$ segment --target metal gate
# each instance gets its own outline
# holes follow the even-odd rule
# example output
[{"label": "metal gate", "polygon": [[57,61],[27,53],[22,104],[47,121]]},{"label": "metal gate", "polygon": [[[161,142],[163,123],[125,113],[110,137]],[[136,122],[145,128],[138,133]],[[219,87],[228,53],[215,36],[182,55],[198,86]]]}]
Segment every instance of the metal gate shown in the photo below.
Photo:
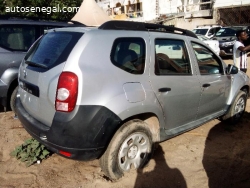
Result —
[{"label": "metal gate", "polygon": [[218,9],[217,14],[217,23],[224,26],[237,25],[250,25],[250,6],[240,6],[242,7],[238,7],[224,8]]}]

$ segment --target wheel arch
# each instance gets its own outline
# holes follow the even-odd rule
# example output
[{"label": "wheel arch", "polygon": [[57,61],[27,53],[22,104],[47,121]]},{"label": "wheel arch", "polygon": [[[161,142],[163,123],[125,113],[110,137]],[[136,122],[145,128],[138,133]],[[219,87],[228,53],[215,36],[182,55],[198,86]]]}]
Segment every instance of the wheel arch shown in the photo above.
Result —
[{"label": "wheel arch", "polygon": [[244,91],[244,93],[245,91],[248,99],[250,96],[249,94],[250,90],[249,86],[247,85],[243,86],[240,90]]},{"label": "wheel arch", "polygon": [[4,96],[5,94],[5,100],[4,104],[8,109],[10,106],[10,101],[11,95],[14,90],[18,84],[18,68],[16,67],[12,67],[5,70],[5,71],[1,77],[1,79],[6,85],[6,90]]},{"label": "wheel arch", "polygon": [[141,113],[143,114],[138,114],[130,117],[122,121],[121,124],[122,125],[129,122],[130,121],[143,121],[147,127],[148,127],[152,134],[153,143],[154,142],[159,142],[160,140],[160,123],[158,118],[156,114],[152,113]]},{"label": "wheel arch", "polygon": [[12,68],[7,68],[9,69],[5,70],[1,77],[1,79],[6,85],[10,86],[13,81],[17,80],[18,76],[18,74],[19,68],[17,67],[10,67]]},{"label": "wheel arch", "polygon": [[234,110],[233,112],[235,100],[237,100],[237,98],[238,98],[240,94],[244,94],[246,95],[245,102],[245,106],[243,111],[245,111],[246,105],[247,95],[246,91],[241,89],[242,90],[239,90],[237,94],[233,100],[232,104],[229,107],[226,113],[221,117],[219,118],[222,120],[227,120],[229,123],[234,124],[236,123],[234,122],[238,122],[234,120],[234,115],[236,114],[233,114]]},{"label": "wheel arch", "polygon": [[230,90],[228,98],[227,105],[229,105],[229,106],[233,103],[239,92],[239,91],[243,91],[247,92],[247,97],[249,97],[250,91],[249,85],[249,81],[248,77],[244,74],[240,72],[239,73],[233,76]]}]

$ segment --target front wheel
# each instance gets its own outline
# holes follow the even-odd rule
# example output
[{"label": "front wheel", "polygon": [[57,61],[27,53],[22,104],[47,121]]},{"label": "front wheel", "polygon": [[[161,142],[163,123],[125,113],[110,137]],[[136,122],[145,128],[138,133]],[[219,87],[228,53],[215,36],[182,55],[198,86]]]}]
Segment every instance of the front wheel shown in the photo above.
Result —
[{"label": "front wheel", "polygon": [[247,96],[246,92],[242,91],[240,91],[234,101],[232,105],[229,110],[228,114],[225,116],[229,116],[230,117],[226,120],[228,121],[232,124],[235,124],[239,122],[243,115],[245,111],[246,106],[246,102]]},{"label": "front wheel", "polygon": [[112,180],[116,180],[123,176],[124,172],[128,171],[133,168],[135,169],[143,167],[149,160],[152,154],[152,147],[153,145],[151,132],[145,123],[141,121],[137,121],[133,120],[135,121],[130,121],[124,124],[116,133],[112,139],[107,149],[100,159],[100,165],[105,174]]}]

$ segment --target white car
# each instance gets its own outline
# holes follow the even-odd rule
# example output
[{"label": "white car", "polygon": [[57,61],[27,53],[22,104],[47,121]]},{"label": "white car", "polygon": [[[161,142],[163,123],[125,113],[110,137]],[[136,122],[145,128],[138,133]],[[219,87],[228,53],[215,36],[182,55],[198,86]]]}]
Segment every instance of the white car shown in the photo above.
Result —
[{"label": "white car", "polygon": [[219,41],[217,40],[212,40],[203,35],[197,35],[197,37],[209,46],[210,46],[210,49],[211,47],[218,56],[220,52],[219,44]]},{"label": "white car", "polygon": [[195,29],[191,30],[197,35],[203,35],[209,38],[210,38],[214,37],[217,32],[219,31],[222,26],[218,25],[199,25],[201,26],[197,26]]}]

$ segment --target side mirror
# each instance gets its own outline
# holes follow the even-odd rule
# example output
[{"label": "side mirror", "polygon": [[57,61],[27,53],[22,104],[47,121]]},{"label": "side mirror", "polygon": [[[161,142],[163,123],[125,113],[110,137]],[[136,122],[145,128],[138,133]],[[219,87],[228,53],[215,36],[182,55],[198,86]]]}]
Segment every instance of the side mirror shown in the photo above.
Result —
[{"label": "side mirror", "polygon": [[226,73],[229,74],[237,74],[238,72],[238,68],[235,66],[231,64],[229,64],[226,69]]}]

